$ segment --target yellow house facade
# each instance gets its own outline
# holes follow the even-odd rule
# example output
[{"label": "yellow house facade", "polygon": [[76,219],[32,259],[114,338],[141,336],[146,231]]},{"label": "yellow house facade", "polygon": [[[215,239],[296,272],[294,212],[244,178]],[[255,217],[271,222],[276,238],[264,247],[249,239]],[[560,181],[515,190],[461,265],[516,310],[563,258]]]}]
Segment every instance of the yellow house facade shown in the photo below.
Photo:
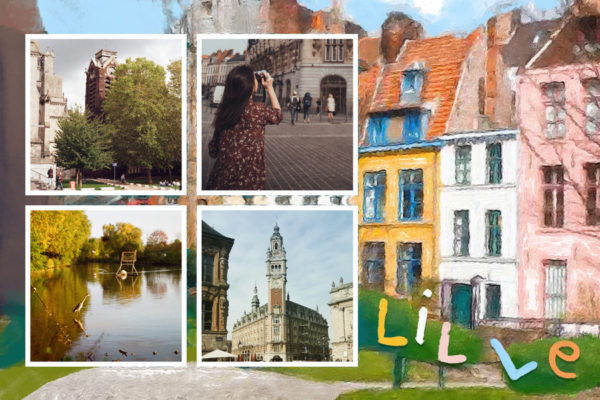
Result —
[{"label": "yellow house facade", "polygon": [[413,149],[371,152],[359,154],[359,250],[360,258],[359,273],[361,286],[381,290],[390,296],[409,297],[423,279],[437,279],[439,218],[438,214],[440,169],[440,155],[436,143],[429,142]]}]

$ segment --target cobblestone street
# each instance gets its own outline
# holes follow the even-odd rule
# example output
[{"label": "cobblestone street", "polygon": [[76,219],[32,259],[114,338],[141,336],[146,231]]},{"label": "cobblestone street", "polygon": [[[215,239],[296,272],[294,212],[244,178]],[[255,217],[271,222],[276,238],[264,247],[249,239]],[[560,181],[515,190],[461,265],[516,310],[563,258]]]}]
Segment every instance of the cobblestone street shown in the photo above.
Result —
[{"label": "cobblestone street", "polygon": [[[337,115],[335,123],[328,123],[326,116],[321,117],[321,122],[318,115],[311,115],[311,124],[303,123],[301,114],[296,124],[292,126],[290,122],[290,114],[286,111],[283,122],[276,126],[267,126],[266,131],[265,147],[266,179],[266,190],[352,190],[352,166],[353,144],[351,116],[348,116],[348,123],[343,115]],[[214,162],[208,155],[207,145],[212,135],[212,130],[210,126],[215,110],[204,108],[202,118],[202,178],[204,186]]]}]

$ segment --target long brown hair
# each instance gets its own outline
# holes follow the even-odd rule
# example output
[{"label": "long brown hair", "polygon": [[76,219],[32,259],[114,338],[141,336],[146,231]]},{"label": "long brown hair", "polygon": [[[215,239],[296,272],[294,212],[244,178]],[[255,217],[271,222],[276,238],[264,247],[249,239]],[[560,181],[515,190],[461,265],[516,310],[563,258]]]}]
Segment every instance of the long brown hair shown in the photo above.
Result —
[{"label": "long brown hair", "polygon": [[254,74],[252,68],[247,65],[241,65],[232,69],[227,76],[224,90],[222,98],[215,115],[212,125],[214,129],[213,139],[218,143],[220,133],[235,126],[240,121],[242,113],[249,101],[254,89]]}]

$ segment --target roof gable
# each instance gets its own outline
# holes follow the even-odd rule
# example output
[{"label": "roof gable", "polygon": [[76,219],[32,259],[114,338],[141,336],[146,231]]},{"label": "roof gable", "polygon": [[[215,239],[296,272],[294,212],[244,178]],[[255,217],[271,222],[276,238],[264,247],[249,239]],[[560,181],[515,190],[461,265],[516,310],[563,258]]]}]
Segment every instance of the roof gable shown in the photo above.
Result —
[{"label": "roof gable", "polygon": [[448,35],[418,40],[407,40],[396,61],[385,66],[380,77],[381,81],[376,89],[369,113],[399,110],[406,107],[401,102],[401,85],[405,70],[412,69],[416,63],[423,65],[425,77],[421,94],[421,104],[428,105],[432,110],[429,128],[427,135],[429,139],[443,134],[446,129],[446,122],[450,116],[461,74],[463,62],[467,56],[472,45],[481,37],[482,31],[478,29],[465,38]]}]

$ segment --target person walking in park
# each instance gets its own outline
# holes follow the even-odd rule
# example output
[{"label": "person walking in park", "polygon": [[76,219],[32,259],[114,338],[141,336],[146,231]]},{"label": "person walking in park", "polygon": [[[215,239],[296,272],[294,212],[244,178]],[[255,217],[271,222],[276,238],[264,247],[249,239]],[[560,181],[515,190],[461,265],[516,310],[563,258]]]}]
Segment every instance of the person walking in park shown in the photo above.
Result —
[{"label": "person walking in park", "polygon": [[125,175],[126,174],[122,173],[120,179],[121,183],[124,184],[126,183]]},{"label": "person walking in park", "polygon": [[57,173],[56,178],[56,183],[55,190],[63,190],[63,180],[62,171],[61,171]]},{"label": "person walking in park", "polygon": [[304,123],[310,123],[310,110],[312,103],[312,98],[309,92],[306,92],[303,98],[303,111],[304,115],[303,117]]},{"label": "person walking in park", "polygon": [[332,94],[330,92],[329,95],[327,99],[327,106],[328,120],[330,123],[334,122],[335,108],[335,100]]},{"label": "person walking in park", "polygon": [[[213,136],[209,144],[209,155],[216,160],[208,179],[207,190],[261,190],[265,189],[266,175],[264,149],[265,125],[279,124],[283,117],[282,111],[273,86],[273,78],[266,72],[262,72],[257,76],[249,65],[242,65],[232,69],[227,76],[222,100],[217,110],[212,124],[214,129]],[[252,102],[252,95],[259,89],[259,81],[266,90],[272,107],[267,107],[264,103]]]},{"label": "person walking in park", "polygon": [[297,95],[297,91],[293,91],[293,95],[288,104],[288,109],[290,110],[291,118],[291,124],[294,125],[297,118],[297,112],[299,112],[301,108],[300,104],[300,100]]},{"label": "person walking in park", "polygon": [[52,189],[53,188],[54,178],[54,173],[52,168],[51,166],[47,172],[47,176],[48,180],[47,185],[48,185],[48,189]]}]

